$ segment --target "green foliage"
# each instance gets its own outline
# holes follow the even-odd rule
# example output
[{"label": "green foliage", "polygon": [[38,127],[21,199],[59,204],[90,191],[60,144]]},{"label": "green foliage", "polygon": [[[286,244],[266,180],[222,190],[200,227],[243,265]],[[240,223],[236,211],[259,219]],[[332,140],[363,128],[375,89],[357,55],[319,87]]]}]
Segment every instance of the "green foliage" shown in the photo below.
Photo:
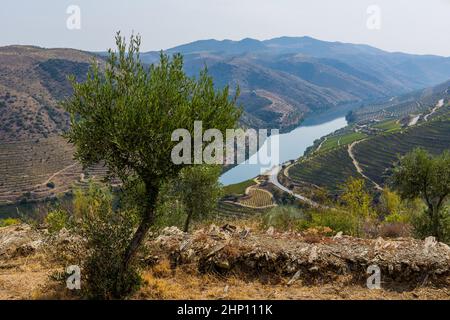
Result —
[{"label": "green foliage", "polygon": [[307,218],[303,212],[297,208],[288,206],[279,206],[275,207],[268,212],[262,216],[262,224],[264,228],[273,227],[279,230],[295,230],[302,229],[307,223]]},{"label": "green foliage", "polygon": [[181,230],[183,229],[187,216],[183,203],[180,200],[176,192],[174,186],[177,180],[173,179],[174,180],[169,180],[164,183],[161,188],[160,195],[158,199],[157,212],[156,219],[154,224],[151,230],[158,231],[166,227],[175,226]]},{"label": "green foliage", "polygon": [[175,189],[177,196],[183,204],[187,215],[184,231],[187,233],[191,219],[199,219],[204,218],[213,213],[217,206],[218,201],[222,195],[222,188],[218,181],[222,169],[218,166],[211,166],[203,165],[184,168],[180,173],[179,177],[175,183]]},{"label": "green foliage", "polygon": [[351,176],[343,186],[342,184],[342,194],[340,198],[344,203],[346,207],[350,212],[352,214],[362,218],[366,218],[370,216],[371,210],[370,206],[372,201],[370,194],[366,191],[365,186],[365,180],[352,177]]},{"label": "green foliage", "polygon": [[171,198],[175,201],[164,201],[158,205],[157,212],[157,217],[153,229],[160,230],[166,227],[175,226],[181,230],[183,229],[187,218],[187,215],[182,204],[179,200]]},{"label": "green foliage", "polygon": [[319,228],[328,227],[335,233],[341,231],[346,234],[351,235],[358,235],[359,231],[360,218],[350,215],[345,210],[335,209],[317,209],[301,210],[297,208],[289,206],[279,206],[272,209],[267,213],[262,216],[262,225],[265,229],[271,226],[279,230],[290,230],[299,231],[311,228]]},{"label": "green foliage", "polygon": [[128,47],[119,33],[116,37],[117,53],[110,50],[104,70],[96,62],[92,65],[85,82],[76,84],[75,77],[71,78],[74,95],[63,104],[71,116],[71,125],[66,137],[76,146],[75,158],[85,166],[104,162],[111,174],[121,179],[125,187],[135,184],[142,186],[143,201],[140,209],[141,217],[140,225],[123,257],[125,267],[136,254],[148,231],[156,222],[156,208],[161,185],[165,181],[176,178],[178,174],[187,164],[178,165],[172,162],[171,154],[178,141],[172,141],[172,133],[178,129],[185,129],[194,137],[194,121],[201,121],[204,129],[215,128],[225,134],[226,129],[234,128],[242,112],[235,104],[239,89],[234,99],[229,99],[229,88],[215,91],[212,79],[204,69],[197,79],[188,77],[183,70],[183,57],[178,54],[171,58],[161,52],[159,64],[148,67],[141,63],[139,50],[141,38],[132,36]]},{"label": "green foliage", "polygon": [[[411,223],[414,229],[415,236],[422,239],[428,236],[434,235],[434,231],[435,225],[430,216],[423,211],[419,211],[418,213],[412,216]],[[447,206],[442,209],[439,216],[439,224],[438,226],[440,234],[440,241],[450,244],[450,207]]]},{"label": "green foliage", "polygon": [[98,64],[93,64],[85,83],[76,83],[72,80],[75,95],[63,105],[71,115],[71,128],[66,137],[76,146],[76,158],[86,165],[104,161],[112,173],[124,180],[128,179],[131,173],[137,175],[146,183],[156,183],[163,179],[176,176],[183,166],[174,164],[171,160],[171,151],[177,142],[171,140],[172,133],[177,129],[182,128],[187,129],[194,137],[194,120],[203,121],[203,128],[215,128],[225,133],[226,129],[234,128],[241,112],[234,104],[235,99],[230,100],[228,87],[215,92],[212,78],[208,76],[207,71],[202,71],[198,80],[187,77],[183,70],[183,60],[181,55],[174,55],[172,59],[161,52],[160,63],[147,68],[140,62],[139,55],[140,37],[131,37],[128,49],[123,38],[118,34],[116,41],[118,52],[110,50],[105,71],[101,74]]},{"label": "green foliage", "polygon": [[394,168],[391,180],[392,185],[399,193],[403,199],[410,199],[421,198],[427,206],[426,213],[427,217],[417,217],[415,224],[418,234],[435,236],[439,241],[444,241],[446,237],[446,230],[447,218],[446,213],[443,208],[450,195],[450,151],[445,151],[441,155],[433,157],[424,149],[418,148],[401,158],[399,164]]},{"label": "green foliage", "polygon": [[327,227],[333,230],[333,232],[342,232],[348,235],[358,235],[360,232],[360,219],[354,215],[352,215],[345,211],[341,210],[324,209],[319,211],[313,211],[311,214],[311,220],[310,227]]},{"label": "green foliage", "polygon": [[248,187],[255,185],[255,181],[252,179],[250,179],[239,183],[226,186],[222,189],[224,189],[224,194],[227,195],[243,195]]},{"label": "green foliage", "polygon": [[379,210],[385,217],[396,216],[400,215],[402,213],[403,209],[402,200],[400,196],[395,192],[392,191],[387,188],[384,188],[380,197]]},{"label": "green foliage", "polygon": [[45,218],[45,221],[48,226],[48,230],[50,233],[54,233],[58,232],[62,229],[68,227],[69,223],[69,215],[66,210],[59,209],[55,209],[57,210],[50,211]]},{"label": "green foliage", "polygon": [[132,263],[126,269],[121,261],[131,240],[136,226],[136,212],[128,210],[113,211],[112,206],[112,194],[98,185],[92,184],[86,192],[76,191],[74,205],[74,213],[77,218],[73,230],[86,240],[86,257],[82,260],[83,289],[87,297],[98,299],[117,299],[126,297],[132,293],[139,287],[141,280],[136,263]]},{"label": "green foliage", "polygon": [[0,219],[0,227],[5,227],[19,224],[22,222],[18,219],[10,218],[6,218],[4,219]]}]

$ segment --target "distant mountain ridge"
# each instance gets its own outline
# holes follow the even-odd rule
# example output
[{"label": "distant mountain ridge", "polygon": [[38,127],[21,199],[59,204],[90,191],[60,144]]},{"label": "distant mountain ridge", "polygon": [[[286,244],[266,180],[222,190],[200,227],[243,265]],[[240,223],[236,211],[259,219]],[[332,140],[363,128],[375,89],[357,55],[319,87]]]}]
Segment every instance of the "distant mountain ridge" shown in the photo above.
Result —
[{"label": "distant mountain ridge", "polygon": [[73,74],[79,82],[84,80],[90,64],[98,56],[85,52],[72,49],[45,49],[33,46],[9,46],[0,48],[0,141],[40,138],[53,134],[60,134],[69,124],[69,116],[57,106],[59,101],[72,94],[72,88],[66,76]]},{"label": "distant mountain ridge", "polygon": [[[305,117],[319,112],[351,105],[355,106],[379,104],[416,90],[431,87],[450,79],[450,58],[428,55],[415,55],[400,53],[391,53],[366,45],[323,41],[307,37],[283,37],[263,41],[247,38],[240,41],[224,40],[201,40],[165,50],[168,54],[183,53],[185,62],[185,71],[192,76],[197,76],[200,70],[206,65],[218,88],[229,84],[232,89],[239,85],[241,92],[239,103],[243,105],[245,111],[241,119],[241,125],[249,127],[290,129],[296,127]],[[66,76],[73,73],[81,82],[85,77],[90,63],[104,54],[85,52],[73,49],[46,49],[33,46],[8,46],[0,48],[0,140],[30,139],[60,133],[68,126],[68,116],[57,106],[59,101],[72,93]],[[158,63],[160,52],[143,52],[140,57],[144,63]]]},{"label": "distant mountain ridge", "polygon": [[[450,58],[431,55],[416,55],[401,53],[391,53],[366,45],[323,41],[308,37],[282,37],[263,41],[247,38],[240,41],[224,40],[201,40],[179,46],[166,50],[167,54],[182,53],[185,59],[185,71],[191,75],[196,75],[202,67],[207,66],[217,85],[222,86],[229,84],[232,88],[239,85],[242,93],[240,101],[244,106],[245,112],[242,121],[249,126],[263,126],[289,128],[296,125],[307,115],[343,105],[381,101],[416,90],[436,85],[450,79]],[[159,58],[159,52],[149,52],[141,54],[141,59],[147,63],[156,63]]]}]

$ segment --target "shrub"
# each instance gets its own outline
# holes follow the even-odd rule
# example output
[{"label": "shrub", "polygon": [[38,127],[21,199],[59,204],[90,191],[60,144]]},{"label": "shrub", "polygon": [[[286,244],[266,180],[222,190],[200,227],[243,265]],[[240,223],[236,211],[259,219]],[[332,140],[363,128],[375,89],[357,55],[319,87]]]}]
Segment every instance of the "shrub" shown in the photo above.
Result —
[{"label": "shrub", "polygon": [[384,222],[386,223],[382,223],[379,229],[379,234],[381,237],[394,238],[403,237],[407,237],[411,235],[411,228],[409,224],[407,224],[400,222]]},{"label": "shrub", "polygon": [[83,289],[86,297],[97,299],[118,299],[126,297],[135,291],[139,287],[141,280],[135,260],[126,267],[123,264],[123,257],[133,236],[137,220],[136,212],[132,210],[125,210],[113,211],[112,206],[112,194],[96,185],[92,184],[86,193],[76,191],[74,202],[74,212],[78,218],[75,230],[86,240],[87,254],[82,264],[82,273],[85,280]]},{"label": "shrub", "polygon": [[47,187],[52,189],[55,188],[55,183],[50,181],[50,183],[49,181],[46,185]]},{"label": "shrub", "polygon": [[57,210],[50,211],[45,218],[45,221],[48,226],[48,229],[50,233],[54,233],[58,232],[62,229],[68,227],[69,219],[69,215],[66,211],[59,209],[55,209]]},{"label": "shrub", "polygon": [[4,219],[0,219],[0,227],[5,227],[19,224],[22,222],[18,219],[10,218],[6,218]]},{"label": "shrub", "polygon": [[[432,234],[436,227],[433,222],[429,215],[422,212],[417,212],[411,219],[411,223],[413,227],[414,231],[414,235],[419,238],[423,238],[427,237]],[[440,241],[447,243],[450,243],[450,207],[448,206],[442,209],[440,213],[439,224],[439,228],[441,231],[441,237]]]},{"label": "shrub", "polygon": [[358,235],[360,232],[360,220],[354,215],[342,210],[335,210],[327,209],[325,210],[315,211],[311,214],[312,218],[312,225],[319,227],[327,227],[331,229],[336,232],[342,232],[349,235]]},{"label": "shrub", "polygon": [[307,222],[308,218],[302,211],[296,208],[292,207],[284,206],[280,206],[272,209],[262,217],[262,224],[264,228],[273,227],[280,230],[288,230],[303,229],[307,226]]},{"label": "shrub", "polygon": [[158,205],[157,213],[157,217],[155,223],[153,227],[154,230],[160,230],[166,227],[175,226],[181,230],[183,229],[187,216],[183,208],[183,207],[179,201],[175,200],[176,201],[165,201]]}]

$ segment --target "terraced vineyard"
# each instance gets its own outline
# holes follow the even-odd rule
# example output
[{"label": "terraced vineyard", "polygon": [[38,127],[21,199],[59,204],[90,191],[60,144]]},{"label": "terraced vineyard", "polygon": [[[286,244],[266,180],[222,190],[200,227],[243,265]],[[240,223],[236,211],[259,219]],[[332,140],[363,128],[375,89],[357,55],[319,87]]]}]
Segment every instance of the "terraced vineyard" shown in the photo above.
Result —
[{"label": "terraced vineyard", "polygon": [[[366,176],[378,184],[384,185],[388,171],[400,155],[404,154],[417,147],[422,147],[435,154],[450,148],[450,111],[448,105],[437,112],[433,120],[416,125],[399,132],[392,123],[385,123],[381,126],[387,131],[369,138],[355,145],[353,149],[353,153],[359,165]],[[289,176],[296,183],[304,182],[324,187],[333,192],[337,191],[339,186],[350,176],[359,176],[345,146],[340,148],[314,155],[300,161],[289,169]]]},{"label": "terraced vineyard", "polygon": [[32,140],[13,142],[5,142],[0,144],[0,204],[20,201],[25,199],[33,201],[44,199],[68,191],[74,182],[83,183],[81,174],[88,176],[105,176],[105,170],[102,166],[97,166],[84,172],[80,164],[76,163],[73,159],[73,149],[61,136],[50,136],[52,137]]},{"label": "terraced vineyard", "polygon": [[220,201],[216,210],[217,216],[220,218],[244,218],[262,214],[266,213],[271,208],[266,208],[262,209],[256,208],[245,207],[235,203],[227,201]]},{"label": "terraced vineyard", "polygon": [[354,111],[352,116],[354,121],[359,122],[364,122],[376,119],[397,119],[415,114],[420,114],[428,112],[442,98],[450,99],[450,81],[446,82],[433,87],[424,89],[393,98],[390,101],[379,104],[369,105]]},{"label": "terraced vineyard", "polygon": [[320,149],[320,152],[324,152],[338,147],[340,146],[347,145],[355,141],[360,140],[366,137],[367,137],[367,135],[363,133],[357,132],[349,132],[342,135],[337,135],[329,137],[322,145]]},{"label": "terraced vineyard", "polygon": [[273,198],[271,193],[265,190],[263,190],[255,188],[251,188],[248,190],[248,194],[239,200],[239,203],[246,206],[258,208],[272,206],[273,204]]},{"label": "terraced vineyard", "polygon": [[293,182],[298,183],[304,182],[322,187],[325,187],[331,191],[336,191],[341,183],[344,183],[348,176],[358,176],[358,174],[345,147],[339,147],[341,148],[331,150],[327,152],[319,153],[319,154],[303,160],[291,167],[288,171],[289,176]]},{"label": "terraced vineyard", "polygon": [[380,129],[386,133],[391,133],[395,132],[400,131],[402,127],[398,120],[394,119],[395,120],[389,120],[378,123],[372,126],[374,128]]},{"label": "terraced vineyard", "polygon": [[386,170],[392,167],[393,163],[398,159],[398,155],[402,155],[410,151],[416,147],[420,146],[432,153],[438,154],[447,149],[450,149],[450,119],[438,120],[411,128],[401,133],[400,132],[384,136],[377,136],[369,141],[365,141],[360,143],[354,147],[354,154],[365,174],[371,179],[380,184],[384,183],[386,176]]}]

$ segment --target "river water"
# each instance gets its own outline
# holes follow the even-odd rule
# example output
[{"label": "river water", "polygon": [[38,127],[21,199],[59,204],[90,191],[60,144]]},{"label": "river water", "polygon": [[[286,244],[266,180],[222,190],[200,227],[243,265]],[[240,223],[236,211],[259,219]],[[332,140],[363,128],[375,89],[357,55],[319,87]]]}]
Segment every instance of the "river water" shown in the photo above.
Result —
[{"label": "river water", "polygon": [[[287,133],[279,134],[278,137],[272,136],[267,139],[262,147],[258,150],[258,154],[253,155],[252,157],[260,157],[262,152],[267,153],[266,149],[270,147],[271,139],[278,139],[279,143],[279,154],[277,163],[271,163],[271,165],[278,165],[290,160],[294,160],[302,156],[307,148],[313,144],[315,140],[320,138],[346,126],[347,124],[345,117],[341,116],[332,119],[325,119],[313,118],[305,120],[302,125]],[[220,178],[220,182],[224,185],[228,185],[238,183],[255,177],[269,168],[259,164],[249,164],[247,161],[236,166],[223,174]]]},{"label": "river water", "polygon": [[[347,123],[341,110],[338,114],[332,114],[306,119],[301,126],[287,133],[278,135],[279,141],[279,162],[272,165],[277,165],[287,161],[297,159],[303,155],[307,147],[311,146],[315,140],[320,138],[346,126]],[[226,185],[232,184],[244,181],[255,177],[261,173],[262,165],[253,165],[244,163],[235,167],[223,174],[220,178],[220,182]],[[8,217],[15,217],[28,216],[35,213],[38,207],[47,205],[48,203],[29,203],[25,204],[17,204],[4,206],[0,206],[0,219]],[[257,153],[253,157],[259,156],[261,149],[264,149],[264,145],[270,144],[272,137],[269,137]]]}]

